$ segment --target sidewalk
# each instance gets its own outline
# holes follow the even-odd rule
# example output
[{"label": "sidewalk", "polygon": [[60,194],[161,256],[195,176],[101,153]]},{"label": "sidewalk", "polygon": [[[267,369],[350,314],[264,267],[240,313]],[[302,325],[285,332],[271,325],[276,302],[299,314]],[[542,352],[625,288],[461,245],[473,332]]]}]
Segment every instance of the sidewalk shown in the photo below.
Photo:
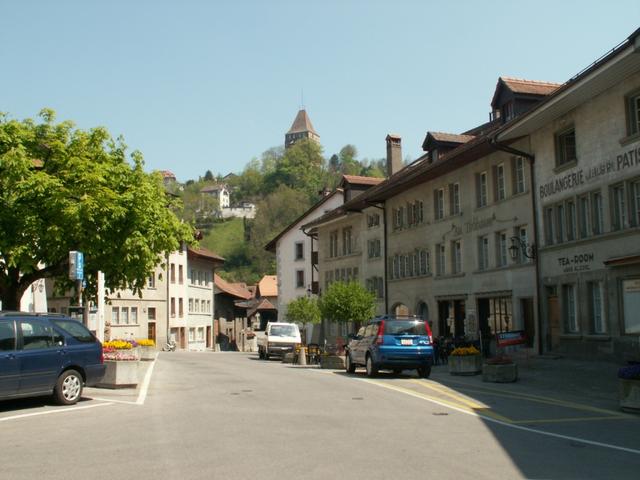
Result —
[{"label": "sidewalk", "polygon": [[519,381],[512,383],[491,383],[482,381],[482,375],[466,376],[453,375],[449,374],[447,365],[439,365],[433,367],[430,379],[454,388],[456,384],[489,388],[511,392],[517,392],[575,402],[601,408],[619,411],[617,370],[620,366],[615,363],[592,361],[582,361],[564,358],[553,358],[542,356],[530,356],[527,360],[524,356],[515,358],[518,368]]}]

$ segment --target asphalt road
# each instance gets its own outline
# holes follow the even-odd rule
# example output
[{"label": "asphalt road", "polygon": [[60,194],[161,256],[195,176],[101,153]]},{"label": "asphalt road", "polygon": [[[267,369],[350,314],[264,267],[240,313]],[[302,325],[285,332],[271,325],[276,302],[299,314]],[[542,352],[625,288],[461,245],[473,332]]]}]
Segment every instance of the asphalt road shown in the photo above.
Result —
[{"label": "asphalt road", "polygon": [[256,354],[162,352],[153,367],[147,391],[86,389],[85,399],[75,407],[57,407],[42,399],[0,403],[0,479],[249,479],[468,479],[637,479],[640,471],[640,418],[611,410],[489,386],[470,385],[435,372],[431,380],[420,380],[411,371],[400,377],[384,374],[371,381],[360,371],[354,375],[325,370],[296,368],[276,361],[259,361]]}]

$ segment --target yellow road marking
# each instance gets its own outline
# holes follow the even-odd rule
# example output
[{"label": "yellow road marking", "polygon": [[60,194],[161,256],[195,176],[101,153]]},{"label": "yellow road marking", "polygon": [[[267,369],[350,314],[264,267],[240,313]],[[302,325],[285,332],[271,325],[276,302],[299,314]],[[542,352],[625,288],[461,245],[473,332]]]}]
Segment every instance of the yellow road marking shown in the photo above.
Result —
[{"label": "yellow road marking", "polygon": [[619,416],[609,415],[611,416],[595,417],[574,417],[566,418],[544,419],[524,420],[512,421],[513,424],[531,424],[554,423],[573,422],[586,421],[590,421],[611,420],[615,420],[628,419],[628,417],[623,416]]},{"label": "yellow road marking", "polygon": [[487,404],[480,404],[453,390],[443,385],[435,383],[427,382],[420,380],[416,380],[414,379],[409,381],[418,384],[422,386],[430,389],[447,396],[453,398],[459,402],[464,404],[474,409],[479,409],[488,408]]}]

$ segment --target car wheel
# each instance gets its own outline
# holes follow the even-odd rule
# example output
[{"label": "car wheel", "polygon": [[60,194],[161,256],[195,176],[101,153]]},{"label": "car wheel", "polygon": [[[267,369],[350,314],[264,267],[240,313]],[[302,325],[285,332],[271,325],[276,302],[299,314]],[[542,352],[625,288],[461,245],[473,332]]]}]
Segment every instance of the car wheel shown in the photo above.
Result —
[{"label": "car wheel", "polygon": [[423,378],[428,378],[430,375],[431,371],[431,367],[430,366],[427,366],[423,367],[419,367],[417,370],[419,376]]},{"label": "car wheel", "polygon": [[376,376],[378,372],[378,368],[374,364],[371,356],[369,354],[366,359],[366,373],[368,377],[374,377]]},{"label": "car wheel", "polygon": [[67,370],[61,374],[57,381],[54,391],[54,398],[57,403],[63,405],[72,405],[78,402],[81,396],[83,388],[83,379],[80,373],[74,370]]},{"label": "car wheel", "polygon": [[355,373],[356,367],[356,365],[352,362],[351,357],[349,353],[348,354],[347,352],[345,361],[346,371],[348,373]]}]

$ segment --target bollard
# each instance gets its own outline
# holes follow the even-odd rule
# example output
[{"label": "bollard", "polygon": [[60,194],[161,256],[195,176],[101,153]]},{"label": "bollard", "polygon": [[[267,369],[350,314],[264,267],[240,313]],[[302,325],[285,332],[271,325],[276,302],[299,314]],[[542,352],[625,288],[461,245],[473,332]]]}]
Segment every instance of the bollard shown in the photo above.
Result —
[{"label": "bollard", "polygon": [[298,357],[297,365],[307,365],[306,356],[306,349],[305,347],[301,347],[299,350]]}]

